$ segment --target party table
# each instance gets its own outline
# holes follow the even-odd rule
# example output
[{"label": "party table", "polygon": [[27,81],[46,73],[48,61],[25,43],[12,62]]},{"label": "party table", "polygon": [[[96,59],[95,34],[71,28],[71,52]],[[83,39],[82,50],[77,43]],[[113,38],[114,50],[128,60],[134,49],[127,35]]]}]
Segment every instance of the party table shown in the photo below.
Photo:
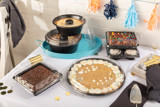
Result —
[{"label": "party table", "polygon": [[[134,80],[146,85],[146,81],[140,77],[131,75],[130,71],[129,70],[142,58],[146,56],[151,53],[160,55],[160,50],[147,47],[143,47],[141,46],[138,48],[140,52],[140,58],[136,58],[135,60],[121,59],[117,61],[121,66],[125,73],[126,77],[126,79],[124,85],[117,91],[111,94],[104,96],[93,97],[89,96],[83,96],[79,94],[73,93],[72,91],[70,97],[64,94],[68,91],[67,87],[64,86],[62,82],[60,82],[53,86],[37,96],[34,96],[27,92],[18,84],[13,80],[13,77],[20,68],[24,66],[24,63],[29,60],[28,59],[32,57],[40,54],[45,58],[45,62],[55,68],[61,73],[65,72],[65,70],[72,62],[76,60],[77,59],[69,59],[71,60],[53,58],[46,55],[44,53],[41,48],[38,48],[34,51],[20,63],[4,77],[0,80],[1,83],[2,81],[5,85],[13,87],[12,88],[14,93],[4,95],[0,95],[0,107],[107,107],[111,104],[112,104],[125,88],[127,86]],[[156,102],[147,101],[144,106],[145,107],[160,107],[160,104]],[[100,56],[107,56],[105,47],[103,47],[101,51],[97,54]],[[59,98],[60,96],[60,101],[55,101],[54,98],[58,96]]]}]

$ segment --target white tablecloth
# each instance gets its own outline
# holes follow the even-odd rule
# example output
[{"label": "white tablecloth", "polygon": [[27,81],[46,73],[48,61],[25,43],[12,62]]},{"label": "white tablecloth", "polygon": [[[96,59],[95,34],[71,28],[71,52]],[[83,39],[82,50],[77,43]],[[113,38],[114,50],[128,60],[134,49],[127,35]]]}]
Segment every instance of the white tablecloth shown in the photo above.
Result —
[{"label": "white tablecloth", "polygon": [[[66,96],[64,92],[67,92],[67,88],[63,88],[62,84],[60,82],[57,84],[51,87],[50,88],[39,95],[38,96],[34,96],[28,93],[13,80],[12,78],[14,75],[18,70],[20,68],[23,66],[24,62],[28,60],[28,58],[32,57],[36,55],[41,54],[46,60],[46,62],[56,68],[59,72],[64,72],[65,68],[69,66],[75,59],[70,60],[58,59],[49,57],[45,55],[43,51],[39,48],[37,49],[33,52],[10,72],[3,78],[0,81],[4,83],[5,85],[12,86],[13,90],[13,93],[4,95],[5,96],[0,95],[0,107],[107,107],[116,100],[116,99],[125,88],[128,84],[135,80],[145,85],[146,85],[146,81],[137,76],[132,76],[129,71],[134,64],[138,61],[145,56],[146,56],[151,53],[158,54],[160,55],[160,50],[156,50],[146,47],[139,47],[140,54],[140,58],[138,58],[134,60],[130,60],[124,59],[118,60],[119,63],[125,72],[126,76],[126,80],[122,88],[116,92],[112,94],[106,95],[108,96],[98,97],[91,97],[83,96],[76,94],[72,92],[70,96]],[[145,107],[160,107],[159,103],[147,101],[144,106]],[[98,54],[102,56],[107,56],[105,48],[103,46],[103,50]],[[57,96],[61,97],[60,101],[56,101],[53,99]]]}]

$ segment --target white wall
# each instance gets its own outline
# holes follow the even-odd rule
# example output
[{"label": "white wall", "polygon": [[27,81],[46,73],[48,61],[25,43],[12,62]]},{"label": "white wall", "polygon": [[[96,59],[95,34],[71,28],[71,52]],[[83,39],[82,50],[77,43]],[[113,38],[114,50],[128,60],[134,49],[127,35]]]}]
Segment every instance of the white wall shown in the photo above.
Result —
[{"label": "white wall", "polygon": [[58,0],[15,0],[16,4],[20,11],[23,17],[26,24],[26,31],[24,36],[16,48],[13,49],[14,54],[16,62],[16,64],[20,62],[22,60],[38,47],[35,42],[38,39],[42,40],[46,39],[44,37],[47,32],[52,29],[55,28],[53,24],[52,23],[53,18],[57,16],[58,16],[59,12],[58,7]]},{"label": "white wall", "polygon": [[[99,11],[98,10],[96,14],[94,13],[88,14],[87,8],[88,2],[88,0],[59,0],[59,8],[60,14],[73,13],[83,15],[87,20],[89,24],[89,26],[97,36],[101,36],[105,34],[106,31],[116,31],[114,30],[123,31],[132,31],[136,32],[137,37],[141,45],[145,45],[149,46],[156,47],[160,48],[160,23],[158,24],[158,28],[154,31],[149,31],[147,28],[147,24],[143,22],[144,19],[149,20],[150,16],[155,5],[153,4],[145,3],[136,1],[135,3],[139,19],[139,23],[137,27],[134,29],[130,29],[124,28],[124,26],[123,24],[125,20],[126,15],[131,4],[131,0],[114,0],[115,4],[118,6],[117,13],[117,18],[115,18],[111,20],[107,20],[103,14],[104,8],[104,4],[105,4],[111,0],[100,0],[101,2],[101,7]],[[148,1],[155,1],[160,2],[160,0],[145,0]],[[158,13],[160,13],[160,6],[158,10]],[[88,28],[86,23],[85,28]],[[83,29],[84,31],[82,32],[87,32]]]}]

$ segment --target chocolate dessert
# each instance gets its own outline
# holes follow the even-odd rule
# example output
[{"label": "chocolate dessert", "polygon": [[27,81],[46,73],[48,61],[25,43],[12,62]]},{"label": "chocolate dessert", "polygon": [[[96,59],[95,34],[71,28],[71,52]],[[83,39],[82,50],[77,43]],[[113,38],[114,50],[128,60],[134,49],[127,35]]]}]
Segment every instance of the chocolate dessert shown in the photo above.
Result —
[{"label": "chocolate dessert", "polygon": [[15,79],[24,86],[32,92],[36,92],[40,90],[46,86],[47,85],[51,83],[55,80],[56,80],[57,77],[59,77],[59,74],[56,72],[51,71],[50,69],[41,64],[37,64],[39,65],[35,66],[32,68],[21,74],[17,76],[16,77]]},{"label": "chocolate dessert", "polygon": [[126,49],[125,52],[126,55],[136,56],[138,53],[136,49]]},{"label": "chocolate dessert", "polygon": [[107,36],[109,44],[110,45],[116,45],[127,46],[125,45],[136,46],[137,44],[137,42],[135,34],[131,32],[108,32]]},{"label": "chocolate dessert", "polygon": [[106,37],[107,45],[106,43],[107,53],[110,57],[110,58],[117,59],[123,58],[132,59],[136,59],[134,58],[139,57],[139,52],[137,48],[138,44],[137,39],[134,32],[118,32],[110,31],[112,32],[108,32],[106,33]]}]

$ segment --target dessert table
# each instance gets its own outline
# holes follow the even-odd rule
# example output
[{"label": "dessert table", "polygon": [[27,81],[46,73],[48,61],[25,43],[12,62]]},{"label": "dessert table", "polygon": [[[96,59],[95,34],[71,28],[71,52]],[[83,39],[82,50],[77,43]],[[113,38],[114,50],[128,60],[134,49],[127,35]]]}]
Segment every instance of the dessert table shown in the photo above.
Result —
[{"label": "dessert table", "polygon": [[[160,50],[147,47],[144,47],[140,46],[138,48],[140,52],[140,58],[136,58],[135,60],[121,59],[116,61],[121,65],[121,66],[125,73],[126,77],[126,79],[124,85],[117,91],[111,94],[104,96],[97,96],[99,97],[93,96],[83,96],[79,94],[77,94],[72,91],[70,96],[65,95],[65,93],[69,90],[60,82],[58,83],[37,96],[34,96],[29,93],[12,79],[13,77],[20,68],[24,66],[25,62],[30,58],[37,55],[41,54],[45,60],[44,61],[48,64],[55,68],[60,72],[63,73],[67,67],[71,65],[72,62],[76,60],[77,59],[69,59],[71,60],[53,58],[46,55],[44,53],[41,48],[38,48],[34,51],[20,63],[4,77],[0,80],[1,83],[2,81],[5,85],[13,87],[12,88],[14,93],[4,95],[0,95],[0,107],[107,107],[115,101],[116,99],[126,87],[127,86],[134,80],[146,85],[146,81],[140,77],[131,75],[130,71],[129,70],[142,58],[146,56],[151,53],[160,55]],[[147,101],[144,106],[145,107],[160,107],[160,104],[156,102]],[[97,54],[100,56],[107,56],[105,47],[103,47],[101,51]],[[60,101],[55,101],[54,98],[58,96],[59,98],[60,96]]]}]

